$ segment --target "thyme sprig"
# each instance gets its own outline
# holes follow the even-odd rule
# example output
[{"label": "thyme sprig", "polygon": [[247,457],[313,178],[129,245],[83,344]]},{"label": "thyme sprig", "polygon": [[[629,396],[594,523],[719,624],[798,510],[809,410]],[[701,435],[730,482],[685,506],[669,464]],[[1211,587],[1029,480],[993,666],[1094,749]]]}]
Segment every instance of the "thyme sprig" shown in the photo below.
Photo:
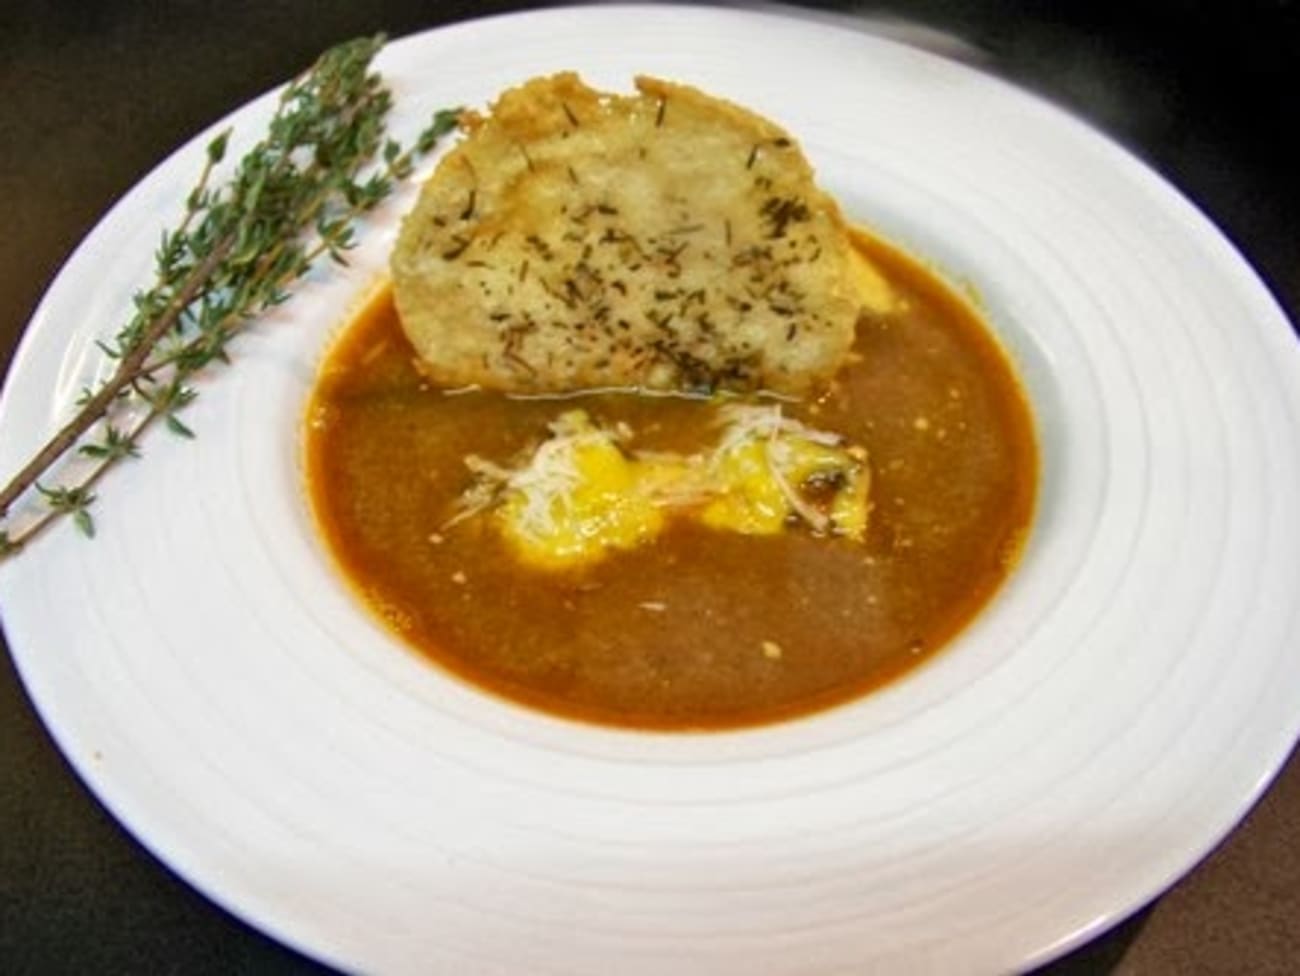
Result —
[{"label": "thyme sprig", "polygon": [[[138,457],[144,433],[159,422],[177,436],[195,436],[178,415],[198,396],[193,381],[202,370],[231,361],[230,341],[251,326],[260,314],[288,300],[291,287],[324,256],[342,265],[355,242],[355,221],[388,197],[397,182],[410,176],[417,158],[457,125],[458,110],[438,111],[409,149],[384,134],[392,96],[370,64],[386,39],[382,35],[350,41],[329,50],[284,89],[263,139],[244,155],[224,185],[212,185],[226,154],[231,132],[227,129],[209,143],[201,173],[187,198],[178,226],[164,233],[154,258],[155,283],[134,295],[132,316],[111,341],[99,345],[115,366],[108,380],[84,390],[73,416],[0,491],[0,559],[14,554],[56,521],[68,516],[86,537],[95,534],[90,510],[101,478],[122,461]],[[13,504],[30,495],[39,507],[22,525],[10,525]],[[51,486],[41,481],[58,465],[70,470],[73,456],[91,465]]]}]

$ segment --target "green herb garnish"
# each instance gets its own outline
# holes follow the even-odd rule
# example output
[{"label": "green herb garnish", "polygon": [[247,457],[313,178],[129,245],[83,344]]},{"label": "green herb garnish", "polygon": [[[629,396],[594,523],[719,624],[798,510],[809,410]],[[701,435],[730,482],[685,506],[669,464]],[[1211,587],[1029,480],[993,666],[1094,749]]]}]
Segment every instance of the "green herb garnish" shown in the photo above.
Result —
[{"label": "green herb garnish", "polygon": [[[84,390],[75,416],[0,490],[0,559],[11,556],[58,519],[69,515],[82,533],[93,537],[95,525],[90,513],[99,480],[120,461],[139,456],[142,435],[159,421],[174,434],[191,438],[195,434],[177,415],[198,396],[191,379],[211,365],[230,362],[229,341],[247,329],[260,313],[287,300],[290,288],[323,254],[342,264],[354,241],[354,221],[387,198],[397,181],[410,176],[416,159],[456,126],[458,110],[439,111],[409,150],[384,135],[392,96],[370,64],[386,40],[382,35],[350,41],[331,49],[284,90],[264,138],[245,155],[226,184],[213,188],[212,177],[226,155],[230,131],[223,132],[208,145],[204,166],[176,229],[164,233],[155,257],[156,277],[153,286],[134,295],[135,313],[110,343],[99,345],[117,364],[112,376],[98,388]],[[57,486],[40,483],[49,471],[73,453],[93,463],[86,473]],[[29,493],[39,508],[24,524],[11,524],[10,508]]]}]

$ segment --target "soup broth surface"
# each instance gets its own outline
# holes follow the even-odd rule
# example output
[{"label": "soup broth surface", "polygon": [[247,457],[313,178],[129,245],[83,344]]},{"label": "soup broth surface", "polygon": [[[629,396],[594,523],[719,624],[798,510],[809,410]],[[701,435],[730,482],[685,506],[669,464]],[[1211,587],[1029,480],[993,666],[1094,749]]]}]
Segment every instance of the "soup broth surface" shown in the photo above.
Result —
[{"label": "soup broth surface", "polygon": [[948,642],[989,599],[1014,565],[1031,518],[1038,470],[1030,411],[1007,360],[978,317],[926,269],[882,242],[860,235],[854,241],[885,276],[897,297],[892,313],[863,317],[852,359],[822,398],[784,406],[786,414],[869,450],[871,518],[864,543],[792,529],[775,536],[746,536],[711,530],[684,519],[653,542],[574,571],[524,566],[483,517],[445,527],[471,477],[463,460],[470,453],[504,462],[537,445],[559,413],[579,405],[603,426],[627,423],[635,450],[697,451],[716,435],[716,403],[692,399],[596,393],[561,399],[513,399],[494,393],[433,390],[416,369],[387,290],[378,293],[351,321],[326,357],[308,411],[305,457],[310,504],[338,565],[366,605],[423,655],[482,689],[563,716],[606,724],[655,729],[724,729],[795,717],[856,697],[913,668]]}]

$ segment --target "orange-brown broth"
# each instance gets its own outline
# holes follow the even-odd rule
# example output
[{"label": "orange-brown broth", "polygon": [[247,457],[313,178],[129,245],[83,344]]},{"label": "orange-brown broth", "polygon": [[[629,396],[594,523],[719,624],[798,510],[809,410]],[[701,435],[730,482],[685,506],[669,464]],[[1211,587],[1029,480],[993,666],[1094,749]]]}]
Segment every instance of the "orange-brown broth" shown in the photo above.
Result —
[{"label": "orange-brown broth", "polygon": [[[348,326],[325,360],[310,406],[306,445],[307,483],[318,524],[344,574],[378,616],[430,659],[482,688],[560,715],[614,725],[666,729],[720,729],[757,724],[808,713],[862,694],[909,670],[952,638],[990,598],[1014,563],[1032,515],[1038,460],[1028,406],[1002,352],[970,309],[920,266],[890,247],[862,236],[857,243],[886,275],[904,308],[861,322],[853,360],[818,403],[791,405],[787,413],[869,448],[872,473],[872,515],[865,545],[793,531],[776,537],[738,536],[683,523],[642,549],[615,554],[587,570],[556,573],[522,566],[481,518],[442,529],[469,477],[462,458],[471,452],[504,462],[538,441],[565,403],[431,390],[416,371],[387,292],[376,296]],[[690,449],[708,440],[713,405],[681,399],[593,393],[580,402],[601,423],[627,422],[637,434],[634,447]]]}]

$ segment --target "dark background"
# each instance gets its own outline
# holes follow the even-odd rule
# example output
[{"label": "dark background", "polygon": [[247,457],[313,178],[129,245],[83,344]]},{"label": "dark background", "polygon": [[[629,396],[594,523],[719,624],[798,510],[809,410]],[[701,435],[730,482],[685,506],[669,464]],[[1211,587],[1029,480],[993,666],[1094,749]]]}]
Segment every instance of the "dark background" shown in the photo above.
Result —
[{"label": "dark background", "polygon": [[[0,364],[6,365],[27,319],[64,258],[105,210],[172,149],[241,103],[284,81],[334,41],[381,30],[397,36],[451,21],[530,6],[518,3],[268,0],[94,2],[6,0],[0,6]],[[1229,2],[1040,2],[927,0],[913,3],[824,3],[804,7],[918,24],[959,37],[980,54],[983,67],[1045,95],[1095,124],[1135,152],[1200,205],[1244,252],[1295,321],[1300,318],[1300,156],[1300,7],[1292,0]],[[6,655],[0,655],[0,973],[314,973],[320,968],[241,925],[174,877],[113,822],[58,755],[33,713]],[[1043,971],[1053,975],[1091,973],[1291,973],[1300,971],[1300,760],[1293,759],[1268,795],[1224,845],[1171,892],[1119,928]]]}]

